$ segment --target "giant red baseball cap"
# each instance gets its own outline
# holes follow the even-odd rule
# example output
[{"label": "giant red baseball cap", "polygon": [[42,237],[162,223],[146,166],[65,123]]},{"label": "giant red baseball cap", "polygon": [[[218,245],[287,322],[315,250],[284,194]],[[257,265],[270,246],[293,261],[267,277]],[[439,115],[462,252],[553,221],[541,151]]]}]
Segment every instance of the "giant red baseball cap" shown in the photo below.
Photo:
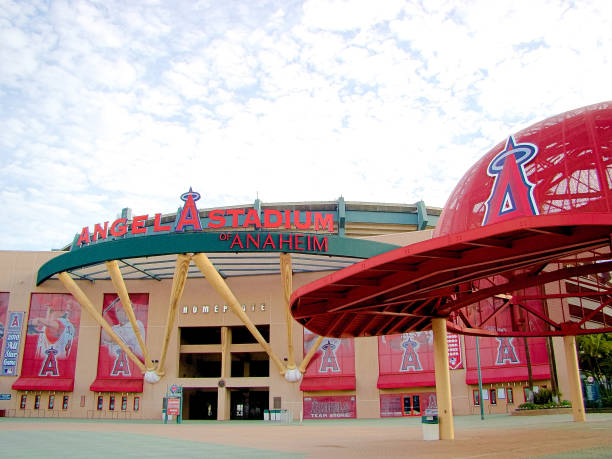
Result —
[{"label": "giant red baseball cap", "polygon": [[[546,119],[504,139],[470,168],[449,197],[432,238],[384,253],[328,275],[296,290],[291,297],[291,311],[294,318],[308,329],[320,335],[338,337],[383,335],[430,329],[433,317],[448,317],[483,299],[572,277],[611,271],[610,238],[612,231],[612,102],[603,102],[568,112]],[[568,264],[563,262],[570,257],[581,257],[579,262]],[[483,289],[482,279],[496,279]]]}]

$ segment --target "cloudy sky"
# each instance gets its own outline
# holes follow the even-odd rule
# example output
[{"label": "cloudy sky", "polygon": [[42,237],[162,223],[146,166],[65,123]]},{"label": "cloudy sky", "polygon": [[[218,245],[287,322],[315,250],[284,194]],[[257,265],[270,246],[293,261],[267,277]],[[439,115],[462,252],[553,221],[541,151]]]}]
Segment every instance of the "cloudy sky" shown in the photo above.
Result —
[{"label": "cloudy sky", "polygon": [[578,107],[611,99],[612,59],[612,1],[588,1],[399,1],[393,0],[163,1],[54,1],[0,0],[0,249],[46,250],[67,244],[83,226],[114,219],[122,207],[131,207],[136,214],[172,213],[182,203],[178,197],[191,186],[202,194],[199,208],[252,203],[258,195],[263,202],[318,200],[374,201],[412,203],[422,199],[427,205],[442,207],[453,187],[473,162],[509,134],[543,118]]}]

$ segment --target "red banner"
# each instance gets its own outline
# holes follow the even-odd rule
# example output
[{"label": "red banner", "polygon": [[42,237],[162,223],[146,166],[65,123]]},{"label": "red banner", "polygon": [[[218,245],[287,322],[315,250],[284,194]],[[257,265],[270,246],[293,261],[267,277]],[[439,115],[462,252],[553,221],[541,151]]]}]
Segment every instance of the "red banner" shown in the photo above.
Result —
[{"label": "red banner", "polygon": [[304,397],[303,406],[303,419],[327,419],[350,418],[356,418],[356,396],[317,396],[315,397]]},{"label": "red banner", "polygon": [[2,292],[0,295],[0,357],[2,354],[2,349],[5,335],[8,328],[8,324],[6,323],[7,313],[8,311],[9,293]]},{"label": "red banner", "polygon": [[[304,375],[300,388],[304,391],[329,390],[355,390],[355,365],[354,342],[353,338],[340,339],[326,337],[322,341],[309,364]],[[306,355],[319,336],[304,329],[304,355]]]},{"label": "red banner", "polygon": [[433,332],[423,332],[407,333],[395,335],[380,336],[378,340],[379,371],[378,388],[421,387],[435,385],[435,377],[433,343]]},{"label": "red banner", "polygon": [[[526,352],[523,338],[511,337],[479,338],[481,370],[483,383],[491,383],[513,381],[528,381],[528,374]],[[546,338],[528,338],[528,342],[532,371],[532,376],[534,380],[550,379],[550,371],[546,343]],[[470,384],[478,384],[476,349],[476,337],[465,336],[466,356],[467,363],[466,382]]]},{"label": "red banner", "polygon": [[[100,344],[99,348],[97,378],[91,386],[91,391],[132,392],[142,392],[143,373],[126,354],[108,335],[105,331],[101,330]],[[133,329],[121,302],[116,294],[105,294],[103,300],[103,317],[131,351],[144,362],[144,356]],[[148,294],[130,294],[130,298],[141,336],[146,342],[146,325],[148,317]]]},{"label": "red banner", "polygon": [[[482,379],[484,383],[490,383],[512,381],[528,381],[528,375],[525,339],[516,337],[479,338],[480,355]],[[526,315],[524,309],[517,305],[511,305],[505,298],[496,298],[484,301],[471,306],[468,311],[468,318],[477,323],[485,322],[485,329],[504,331],[515,329],[530,331],[542,330],[546,325],[541,319],[535,318],[532,314]],[[546,338],[527,338],[533,378],[533,380],[550,379],[550,370],[546,342]],[[467,369],[465,381],[469,384],[478,384],[476,349],[476,337],[465,336],[466,362]],[[523,305],[533,311],[545,316],[544,306],[541,300],[524,300]],[[519,291],[521,296],[535,296],[539,294],[539,289],[535,287]],[[491,280],[482,280],[480,288],[491,287]]]},{"label": "red banner", "polygon": [[51,389],[68,391],[72,391],[74,384],[74,377],[78,344],[78,336],[81,310],[79,305],[70,294],[54,294],[32,293],[31,300],[21,375],[13,386],[14,389],[25,390],[47,390]]}]

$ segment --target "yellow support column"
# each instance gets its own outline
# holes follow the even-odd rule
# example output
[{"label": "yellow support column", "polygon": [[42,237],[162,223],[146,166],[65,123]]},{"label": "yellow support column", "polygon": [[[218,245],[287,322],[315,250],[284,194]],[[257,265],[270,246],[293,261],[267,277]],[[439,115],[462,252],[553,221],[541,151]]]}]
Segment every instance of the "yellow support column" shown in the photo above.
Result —
[{"label": "yellow support column", "polygon": [[568,379],[570,387],[572,408],[574,420],[576,422],[585,422],[586,420],[579,370],[575,340],[575,336],[563,336],[566,358]]},{"label": "yellow support column", "polygon": [[241,305],[229,287],[204,253],[198,253],[193,255],[192,259],[210,284],[221,297],[225,300],[232,311],[241,321],[247,328],[269,356],[272,361],[277,367],[280,373],[284,375],[286,369],[283,363],[273,351],[269,344],[265,340],[259,331],[247,315],[242,309]]},{"label": "yellow support column", "polygon": [[448,349],[446,325],[446,318],[433,318],[432,323],[434,346],[434,353],[436,392],[439,417],[439,434],[441,440],[454,440],[454,429],[451,392],[450,377],[448,358]]}]

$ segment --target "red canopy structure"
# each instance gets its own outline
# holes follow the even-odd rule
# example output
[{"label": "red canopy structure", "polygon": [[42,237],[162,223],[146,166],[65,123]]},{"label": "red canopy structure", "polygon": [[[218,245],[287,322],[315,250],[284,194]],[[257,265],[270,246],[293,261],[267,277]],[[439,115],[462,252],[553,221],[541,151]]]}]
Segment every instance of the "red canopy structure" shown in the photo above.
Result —
[{"label": "red canopy structure", "polygon": [[432,239],[387,252],[336,272],[296,290],[290,299],[293,317],[308,329],[322,336],[339,337],[383,335],[431,329],[432,318],[448,318],[448,330],[466,334],[488,336],[550,336],[612,331],[612,298],[610,242],[612,231],[612,102],[605,102],[582,108],[550,118],[510,136],[487,153],[466,173],[449,198]]}]

